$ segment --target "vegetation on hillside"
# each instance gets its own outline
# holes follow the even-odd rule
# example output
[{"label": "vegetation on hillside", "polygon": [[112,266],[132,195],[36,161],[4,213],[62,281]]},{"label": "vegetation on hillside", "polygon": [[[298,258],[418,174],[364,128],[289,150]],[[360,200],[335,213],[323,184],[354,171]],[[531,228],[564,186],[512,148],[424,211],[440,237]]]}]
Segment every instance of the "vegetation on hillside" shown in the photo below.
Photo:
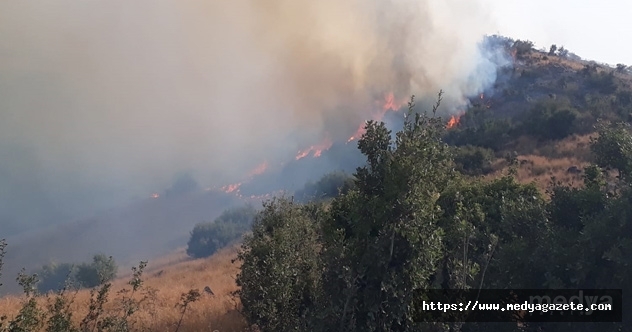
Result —
[{"label": "vegetation on hillside", "polygon": [[102,282],[108,282],[114,279],[116,276],[118,268],[113,258],[102,254],[94,255],[92,263],[82,263],[77,265],[66,263],[45,265],[36,273],[39,280],[37,284],[37,288],[39,292],[44,293],[51,291],[57,292],[65,288],[92,288],[97,286]]},{"label": "vegetation on hillside", "polygon": [[333,172],[325,175],[315,182],[307,182],[304,187],[296,192],[294,198],[301,202],[305,202],[323,200],[329,199],[337,196],[342,193],[343,194],[349,191],[354,186],[353,177],[343,172],[337,171],[339,172]]},{"label": "vegetation on hillside", "polygon": [[[595,331],[621,331],[630,325],[631,308],[623,308],[624,323],[557,323],[551,324],[415,323],[418,289],[623,289],[624,303],[630,301],[632,238],[632,139],[628,123],[632,118],[632,92],[626,65],[614,68],[575,61],[568,50],[554,45],[546,52],[535,51],[531,42],[498,38],[490,40],[509,49],[517,64],[501,74],[494,96],[481,96],[455,127],[445,130],[445,120],[436,115],[441,99],[430,113],[413,114],[412,99],[404,127],[393,136],[383,123],[370,121],[357,145],[367,162],[353,174],[333,173],[305,186],[292,197],[279,197],[266,202],[260,212],[250,206],[228,210],[211,223],[198,224],[191,233],[186,253],[193,258],[207,257],[245,236],[229,273],[223,298],[238,301],[223,307],[236,323],[220,331]],[[177,288],[177,296],[159,300],[157,289],[146,287],[143,277],[146,262],[133,269],[129,283],[111,300],[114,282],[106,278],[83,285],[93,289],[80,304],[67,287],[45,296],[42,291],[58,289],[63,274],[79,280],[90,274],[66,264],[46,266],[38,275],[21,274],[18,278],[25,294],[15,312],[0,319],[0,331],[184,331],[189,315],[197,318],[190,331],[206,330],[217,317],[196,308],[195,303],[218,293],[214,286],[203,293],[199,284],[183,284],[190,276],[179,274],[161,286]],[[188,274],[217,276],[219,263],[211,257],[207,265],[190,270]],[[184,176],[170,193],[181,195],[197,185]],[[169,316],[157,321],[154,306],[169,307]],[[546,178],[546,191],[540,182],[531,181],[535,177]],[[95,262],[92,270],[102,271],[106,265]],[[0,273],[5,246],[0,241]],[[164,279],[163,269],[153,276]]]},{"label": "vegetation on hillside", "polygon": [[[491,181],[464,178],[455,172],[453,151],[442,139],[444,132],[442,120],[434,115],[421,114],[409,119],[394,141],[383,124],[370,122],[358,146],[367,159],[367,166],[358,169],[355,175],[355,188],[337,197],[328,205],[301,205],[284,198],[271,201],[256,219],[252,234],[246,238],[238,258],[243,265],[237,279],[243,312],[249,323],[264,331],[478,331],[493,328],[485,323],[436,323],[421,325],[414,321],[415,289],[536,289],[541,288],[622,289],[627,303],[632,271],[626,262],[632,250],[632,224],[628,219],[632,192],[625,170],[632,157],[626,150],[630,134],[617,124],[599,126],[599,137],[592,142],[593,149],[605,151],[596,155],[596,165],[586,168],[583,187],[577,189],[555,181],[550,184],[550,201],[532,184],[520,184],[514,179],[515,168],[504,176]],[[493,325],[495,331],[537,331],[543,328],[559,331],[595,331],[619,331],[629,321],[622,324],[579,324],[563,323],[548,325],[534,323]],[[601,167],[611,167],[621,172],[614,190],[606,185],[607,172]],[[624,318],[632,314],[629,308],[623,308]]]},{"label": "vegetation on hillside", "polygon": [[211,256],[220,249],[239,239],[250,229],[252,221],[257,211],[253,206],[248,205],[243,207],[226,210],[216,219],[212,222],[202,223],[197,224],[192,231],[189,239],[186,252],[190,256],[194,258],[202,258]]}]

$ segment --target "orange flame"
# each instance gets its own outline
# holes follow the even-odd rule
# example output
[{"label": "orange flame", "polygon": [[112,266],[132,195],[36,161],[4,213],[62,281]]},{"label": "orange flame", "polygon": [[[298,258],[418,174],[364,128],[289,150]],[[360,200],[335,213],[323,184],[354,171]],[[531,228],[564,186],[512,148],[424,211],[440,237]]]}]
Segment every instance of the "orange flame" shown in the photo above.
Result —
[{"label": "orange flame", "polygon": [[[391,92],[385,96],[382,104],[381,105],[381,110],[377,112],[377,113],[373,115],[372,119],[376,121],[381,121],[385,115],[389,111],[396,111],[400,109],[405,102],[405,101],[397,103],[395,100],[394,94]],[[366,123],[362,123],[358,128],[354,134],[347,140],[347,143],[359,139],[366,131],[365,127]]]},{"label": "orange flame", "polygon": [[481,92],[480,97],[481,100],[484,99],[484,93],[482,93]]},{"label": "orange flame", "polygon": [[265,161],[259,165],[248,174],[248,177],[252,177],[263,174],[268,168],[268,163]]},{"label": "orange flame", "polygon": [[452,115],[446,126],[447,129],[450,129],[458,125],[460,122],[461,116],[464,114],[460,114],[458,115]]},{"label": "orange flame", "polygon": [[161,196],[157,193],[153,193],[151,196],[151,198],[156,199],[160,197]]},{"label": "orange flame", "polygon": [[311,153],[314,157],[320,157],[322,154],[322,152],[328,150],[333,144],[333,143],[329,138],[325,138],[320,144],[310,146],[309,148],[302,150],[298,151],[298,153],[294,159],[299,160],[307,156]]},{"label": "orange flame", "polygon": [[366,131],[365,125],[367,123],[365,123],[361,125],[360,125],[354,134],[348,139],[347,143],[360,138]]},{"label": "orange flame", "polygon": [[[396,103],[395,100],[394,95],[391,91],[385,98],[385,102],[382,108],[384,112],[388,111],[389,110],[396,111],[401,108],[402,104],[400,103]],[[383,117],[384,113],[382,113]]]}]

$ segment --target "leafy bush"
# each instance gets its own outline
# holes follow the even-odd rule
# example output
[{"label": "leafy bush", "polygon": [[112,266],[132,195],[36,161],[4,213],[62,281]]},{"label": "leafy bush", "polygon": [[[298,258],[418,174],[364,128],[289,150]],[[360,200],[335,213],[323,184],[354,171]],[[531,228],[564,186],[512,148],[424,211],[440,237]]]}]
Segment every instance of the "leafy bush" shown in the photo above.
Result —
[{"label": "leafy bush", "polygon": [[499,151],[503,149],[505,145],[514,135],[514,126],[508,119],[490,119],[476,126],[455,129],[448,132],[445,137],[445,141],[452,145],[460,146],[469,145],[477,146],[491,149],[495,151]]},{"label": "leafy bush", "polygon": [[76,281],[82,287],[91,288],[99,285],[104,282],[107,282],[115,278],[118,268],[112,256],[108,257],[102,254],[98,254],[93,257],[93,262],[89,264],[84,263],[77,266]]},{"label": "leafy bush", "polygon": [[217,219],[212,222],[200,223],[195,226],[191,233],[186,252],[190,256],[194,258],[202,258],[211,256],[218,250],[239,239],[249,228],[256,214],[256,210],[250,205],[240,208],[225,210]]},{"label": "leafy bush", "polygon": [[628,69],[628,66],[624,64],[620,63],[616,65],[616,68],[617,72],[623,73],[624,72]]},{"label": "leafy bush", "polygon": [[593,89],[597,91],[602,94],[609,95],[615,93],[618,87],[613,72],[604,72],[606,71],[599,72],[591,71],[587,81],[588,88]]},{"label": "leafy bush", "polygon": [[491,164],[494,158],[493,150],[489,149],[470,145],[465,145],[467,146],[457,147],[454,159],[458,170],[463,173],[469,175],[482,175],[490,173],[492,171]]},{"label": "leafy bush", "polygon": [[516,54],[518,58],[522,58],[533,50],[534,43],[530,41],[526,40],[526,41],[521,40],[517,40],[512,47],[516,50]]},{"label": "leafy bush", "polygon": [[524,119],[521,127],[523,132],[540,139],[550,139],[555,140],[562,139],[573,133],[574,129],[574,122],[578,115],[576,111],[560,103],[550,101],[539,103],[524,115]]},{"label": "leafy bush", "polygon": [[39,279],[37,286],[38,291],[42,293],[53,291],[58,291],[66,286],[91,288],[103,283],[115,279],[118,268],[113,258],[102,254],[98,254],[93,257],[92,263],[84,263],[76,265],[66,263],[45,265],[37,274]]},{"label": "leafy bush", "polygon": [[597,160],[597,164],[602,167],[608,167],[616,169],[619,173],[619,177],[628,179],[632,177],[632,135],[630,135],[630,125],[626,123],[620,122],[616,123],[600,122],[597,126],[599,136],[596,138],[591,138],[591,149]]},{"label": "leafy bush", "polygon": [[52,264],[43,266],[41,270],[37,274],[41,281],[37,284],[38,292],[45,293],[49,291],[56,291],[62,289],[66,284],[68,282],[73,283],[76,271],[76,267],[72,264],[66,263],[60,264]]},{"label": "leafy bush", "polygon": [[195,226],[191,234],[186,252],[190,256],[194,258],[202,258],[211,256],[218,250],[222,248],[241,237],[248,228],[236,224],[216,221],[217,222],[204,223],[200,223]]},{"label": "leafy bush", "polygon": [[247,235],[237,259],[241,262],[241,271],[237,277],[237,283],[240,289],[237,293],[243,306],[243,313],[249,322],[258,326],[260,331],[315,331],[312,319],[317,313],[320,284],[319,250],[317,224],[309,210],[309,206],[301,206],[286,198],[281,198],[264,203],[264,209],[257,217],[253,225],[252,235]]}]

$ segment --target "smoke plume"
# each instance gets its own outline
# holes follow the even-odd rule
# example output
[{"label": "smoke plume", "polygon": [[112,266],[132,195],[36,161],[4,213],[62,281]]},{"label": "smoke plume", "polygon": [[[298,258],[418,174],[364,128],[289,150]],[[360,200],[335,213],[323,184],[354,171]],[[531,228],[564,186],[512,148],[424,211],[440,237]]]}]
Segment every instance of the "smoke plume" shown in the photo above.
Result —
[{"label": "smoke plume", "polygon": [[345,141],[381,104],[389,92],[401,103],[414,94],[423,101],[443,89],[446,93],[445,112],[456,112],[467,104],[466,97],[478,94],[494,82],[496,65],[478,45],[485,31],[490,31],[488,10],[476,0],[215,0],[211,1],[191,0],[67,0],[45,1],[0,1],[0,154],[3,160],[0,170],[0,233],[12,231],[10,226],[57,221],[91,213],[94,209],[120,204],[136,195],[143,197],[168,187],[177,173],[190,171],[202,185],[223,185],[239,179],[261,163],[291,160],[297,151],[322,140]]}]

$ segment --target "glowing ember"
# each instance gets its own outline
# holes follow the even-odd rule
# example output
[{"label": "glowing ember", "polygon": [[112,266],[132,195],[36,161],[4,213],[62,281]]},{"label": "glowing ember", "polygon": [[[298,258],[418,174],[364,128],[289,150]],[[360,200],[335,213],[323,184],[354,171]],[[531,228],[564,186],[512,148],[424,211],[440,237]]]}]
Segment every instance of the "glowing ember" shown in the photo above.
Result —
[{"label": "glowing ember", "polygon": [[320,157],[322,154],[322,152],[328,150],[333,144],[333,142],[328,138],[326,138],[323,142],[317,145],[313,145],[306,149],[302,150],[299,151],[295,158],[297,160],[299,160],[311,154],[315,157]]},{"label": "glowing ember", "polygon": [[157,193],[153,193],[151,196],[151,198],[152,198],[156,199],[160,197],[161,196]]},{"label": "glowing ember", "polygon": [[[269,164],[265,161],[260,164],[250,172],[248,173],[247,177],[243,181],[233,184],[226,185],[220,188],[220,190],[226,193],[231,193],[240,198],[244,198],[240,192],[241,186],[245,183],[249,182],[251,180],[256,176],[260,175],[264,173],[268,170]],[[207,191],[213,190],[215,188],[212,187],[204,189]]]},{"label": "glowing ember", "polygon": [[242,184],[241,181],[240,183],[232,184],[221,187],[221,191],[222,190],[227,193],[237,192]]}]

